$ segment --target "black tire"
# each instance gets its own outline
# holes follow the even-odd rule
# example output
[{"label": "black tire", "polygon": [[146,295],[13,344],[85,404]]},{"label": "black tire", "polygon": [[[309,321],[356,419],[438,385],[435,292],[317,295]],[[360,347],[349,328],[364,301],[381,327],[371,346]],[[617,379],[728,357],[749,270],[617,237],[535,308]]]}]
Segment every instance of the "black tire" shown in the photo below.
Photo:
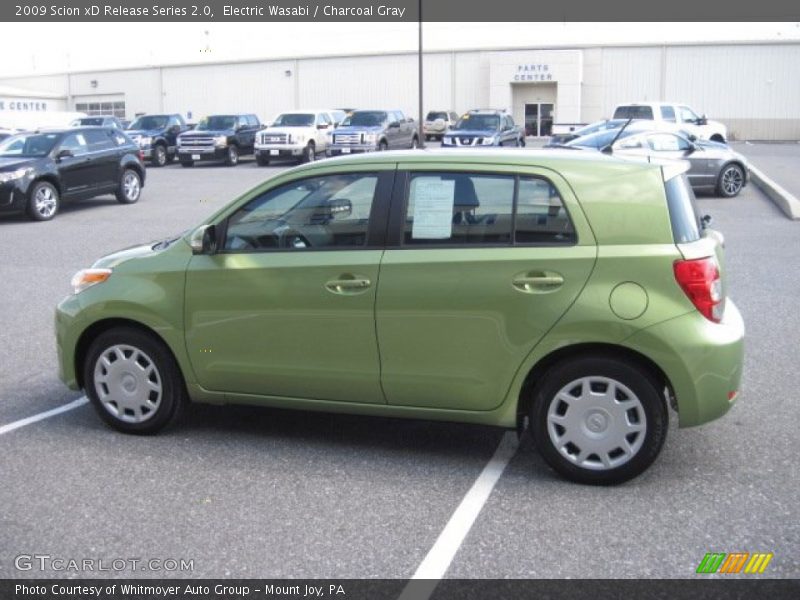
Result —
[{"label": "black tire", "polygon": [[270,159],[260,154],[256,156],[256,162],[258,166],[268,166],[270,161]]},{"label": "black tire", "polygon": [[378,151],[387,151],[388,149],[388,144],[385,140],[381,140],[379,143],[378,147]]},{"label": "black tire", "polygon": [[180,161],[181,166],[185,168],[190,168],[194,166],[194,161],[190,160],[184,160]]},{"label": "black tire", "polygon": [[[634,363],[613,357],[583,356],[559,363],[550,368],[535,390],[531,410],[531,428],[536,445],[544,460],[558,473],[569,480],[586,484],[603,485],[618,484],[636,477],[649,467],[660,453],[668,431],[668,417],[666,405],[660,387],[648,372]],[[610,380],[616,383],[614,399],[604,398],[612,412],[605,411],[602,393],[589,404],[582,398],[579,407],[570,404],[563,399],[579,389],[591,389],[593,395],[610,389],[607,385]],[[623,420],[626,424],[643,425],[643,430],[624,434],[624,442],[633,453],[627,457],[621,445],[615,447],[619,434],[613,428]],[[590,447],[579,448],[584,443],[588,445],[593,443],[604,444],[613,450],[596,452]],[[560,437],[564,444],[562,454],[552,437]],[[577,425],[566,420],[570,414],[579,415]],[[630,402],[633,408],[621,409],[621,401]],[[581,388],[578,381],[588,381],[588,388]]]},{"label": "black tire", "polygon": [[411,149],[417,149],[419,145],[419,141],[417,137],[418,136],[414,136],[413,138],[412,136]]},{"label": "black tire", "polygon": [[57,188],[49,182],[45,181],[38,181],[30,188],[26,205],[26,213],[33,221],[48,221],[54,218],[60,208],[60,196]]},{"label": "black tire", "polygon": [[118,202],[124,204],[131,204],[135,203],[139,200],[141,193],[141,176],[135,169],[127,168],[123,170],[118,187],[115,193]]},{"label": "black tire", "polygon": [[304,150],[300,160],[301,163],[308,163],[316,161],[316,151],[315,146],[313,141],[311,141]]},{"label": "black tire", "polygon": [[519,145],[520,147],[524,147],[526,146],[526,142],[524,137],[521,137],[519,140]]},{"label": "black tire", "polygon": [[239,152],[238,147],[234,144],[228,145],[228,150],[226,155],[225,164],[228,166],[237,166],[239,159]]},{"label": "black tire", "polygon": [[745,180],[744,170],[738,163],[729,163],[724,166],[719,174],[716,187],[716,191],[719,196],[728,198],[737,196],[741,191],[744,186]]},{"label": "black tire", "polygon": [[719,134],[714,134],[709,138],[711,142],[712,141],[721,143],[725,143],[725,140],[723,136]]},{"label": "black tire", "polygon": [[[101,419],[112,428],[125,433],[148,435],[156,433],[177,419],[187,401],[184,381],[174,357],[162,341],[141,330],[129,327],[119,327],[101,333],[90,345],[83,368],[84,385],[86,393]],[[115,398],[128,399],[125,395],[132,396],[142,385],[146,391],[145,380],[153,383],[154,379],[160,386],[160,393],[156,407],[147,413],[140,409],[142,420],[134,423],[135,411],[123,407]],[[105,376],[117,384],[117,389],[94,378],[96,368],[101,378],[105,369]],[[127,361],[133,358],[132,372],[125,372],[125,362],[120,362],[116,372],[110,369],[119,360]],[[105,364],[98,364],[102,356],[119,358]],[[134,350],[129,358],[125,356],[126,349]],[[125,416],[117,416],[111,411],[120,411]],[[151,364],[155,369],[155,376],[150,368]],[[120,388],[131,389],[128,393]],[[149,369],[149,374],[144,373],[145,369]]]},{"label": "black tire", "polygon": [[152,167],[164,167],[167,163],[167,152],[166,147],[162,144],[156,144],[152,149],[151,162]]}]

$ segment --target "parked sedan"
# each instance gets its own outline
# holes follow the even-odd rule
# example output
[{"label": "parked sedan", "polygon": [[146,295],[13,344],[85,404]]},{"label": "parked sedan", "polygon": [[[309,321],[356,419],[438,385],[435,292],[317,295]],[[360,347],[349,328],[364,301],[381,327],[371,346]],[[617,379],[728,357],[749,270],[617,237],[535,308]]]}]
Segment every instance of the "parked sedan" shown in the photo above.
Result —
[{"label": "parked sedan", "polygon": [[628,119],[614,119],[610,120],[604,120],[598,121],[566,133],[552,135],[545,147],[551,147],[565,144],[571,141],[584,136],[600,132],[618,129],[627,123]]},{"label": "parked sedan", "polygon": [[123,133],[115,128],[88,127],[25,133],[12,136],[0,143],[0,211],[25,211],[32,220],[41,221],[51,220],[60,208],[61,202],[89,198],[113,192],[120,203],[129,204],[138,201],[145,179],[145,169],[138,146]]},{"label": "parked sedan", "polygon": [[582,146],[609,151],[615,155],[650,159],[680,159],[688,161],[690,165],[688,176],[692,188],[697,191],[713,192],[722,197],[732,197],[737,196],[749,180],[749,170],[746,158],[723,143],[699,140],[692,135],[679,132],[630,130],[626,128],[614,142],[614,138],[620,131],[607,131],[570,142],[566,146]]}]

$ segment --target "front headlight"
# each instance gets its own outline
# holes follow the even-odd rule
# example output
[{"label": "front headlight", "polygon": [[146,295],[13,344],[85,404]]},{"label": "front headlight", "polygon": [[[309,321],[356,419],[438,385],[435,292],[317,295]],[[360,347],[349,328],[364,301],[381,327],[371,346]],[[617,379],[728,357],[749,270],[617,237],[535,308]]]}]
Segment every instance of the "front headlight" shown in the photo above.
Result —
[{"label": "front headlight", "polygon": [[6,172],[0,173],[0,183],[4,183],[17,180],[22,178],[32,173],[33,169],[29,167],[24,167],[11,172]]},{"label": "front headlight", "polygon": [[146,147],[151,145],[152,141],[152,137],[141,137],[138,142],[140,147]]},{"label": "front headlight", "polygon": [[89,269],[83,269],[77,272],[73,277],[71,281],[71,285],[73,289],[73,293],[77,294],[86,289],[94,285],[104,282],[110,277],[112,270],[107,268],[91,268]]},{"label": "front headlight", "polygon": [[368,133],[364,135],[364,139],[366,143],[374,143],[376,142],[378,138],[378,134],[372,133]]},{"label": "front headlight", "polygon": [[495,137],[491,136],[493,137],[486,137],[482,138],[481,144],[484,145],[490,146],[495,144]]},{"label": "front headlight", "polygon": [[215,146],[220,147],[226,147],[228,143],[227,138],[227,137],[223,135],[221,136],[217,136],[213,138],[214,144]]},{"label": "front headlight", "polygon": [[443,146],[448,145],[453,145],[453,139],[452,137],[444,136],[442,140],[442,144]]}]

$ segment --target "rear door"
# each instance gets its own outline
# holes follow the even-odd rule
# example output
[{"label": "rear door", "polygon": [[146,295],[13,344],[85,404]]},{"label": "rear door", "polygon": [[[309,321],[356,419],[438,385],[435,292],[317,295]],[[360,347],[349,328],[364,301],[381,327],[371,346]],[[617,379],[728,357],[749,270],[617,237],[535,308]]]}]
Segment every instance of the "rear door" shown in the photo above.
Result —
[{"label": "rear door", "polygon": [[398,173],[392,208],[389,243],[382,262],[376,309],[376,319],[382,370],[381,382],[389,404],[469,410],[489,410],[500,405],[518,368],[535,345],[572,304],[587,279],[596,258],[595,240],[569,187],[557,173],[529,167],[521,173],[510,167],[497,167],[490,171],[465,171],[463,165],[422,163]]},{"label": "rear door", "polygon": [[119,182],[120,153],[116,144],[111,138],[109,129],[101,129],[87,129],[84,133],[88,146],[90,160],[92,164],[92,175],[95,179],[95,187],[103,189],[110,189],[116,186]]}]

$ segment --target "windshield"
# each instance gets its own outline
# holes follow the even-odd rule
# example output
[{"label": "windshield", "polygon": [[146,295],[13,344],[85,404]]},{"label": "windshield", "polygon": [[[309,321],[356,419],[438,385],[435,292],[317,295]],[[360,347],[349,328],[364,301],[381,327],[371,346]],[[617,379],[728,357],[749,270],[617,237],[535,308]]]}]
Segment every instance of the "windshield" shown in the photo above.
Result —
[{"label": "windshield", "polygon": [[[601,149],[610,144],[615,138],[619,132],[619,128],[603,131],[578,138],[567,143],[566,146]],[[637,132],[626,129],[620,133],[619,139],[622,139]]]},{"label": "windshield", "polygon": [[310,127],[314,125],[314,121],[315,119],[313,114],[299,114],[293,113],[291,114],[283,114],[279,115],[272,125],[274,127]]},{"label": "windshield", "polygon": [[128,129],[135,130],[152,130],[163,129],[166,127],[168,120],[168,116],[143,116],[138,118],[130,125]]},{"label": "windshield", "polygon": [[0,143],[0,156],[35,157],[41,157],[47,155],[53,148],[59,138],[59,134],[55,133],[45,133],[41,134],[22,134],[10,137]]},{"label": "windshield", "polygon": [[426,120],[430,121],[434,121],[438,119],[447,120],[447,113],[443,112],[429,112],[426,117]]},{"label": "windshield", "polygon": [[196,127],[195,130],[200,131],[223,130],[230,130],[235,129],[237,118],[233,116],[217,115],[219,116],[213,116],[207,117],[201,120]]},{"label": "windshield", "polygon": [[356,112],[346,119],[345,120],[344,125],[357,126],[381,126],[387,119],[387,113],[380,111],[365,111],[361,112]]},{"label": "windshield", "polygon": [[499,128],[500,118],[496,115],[463,115],[458,121],[454,127],[455,130],[495,130]]}]

